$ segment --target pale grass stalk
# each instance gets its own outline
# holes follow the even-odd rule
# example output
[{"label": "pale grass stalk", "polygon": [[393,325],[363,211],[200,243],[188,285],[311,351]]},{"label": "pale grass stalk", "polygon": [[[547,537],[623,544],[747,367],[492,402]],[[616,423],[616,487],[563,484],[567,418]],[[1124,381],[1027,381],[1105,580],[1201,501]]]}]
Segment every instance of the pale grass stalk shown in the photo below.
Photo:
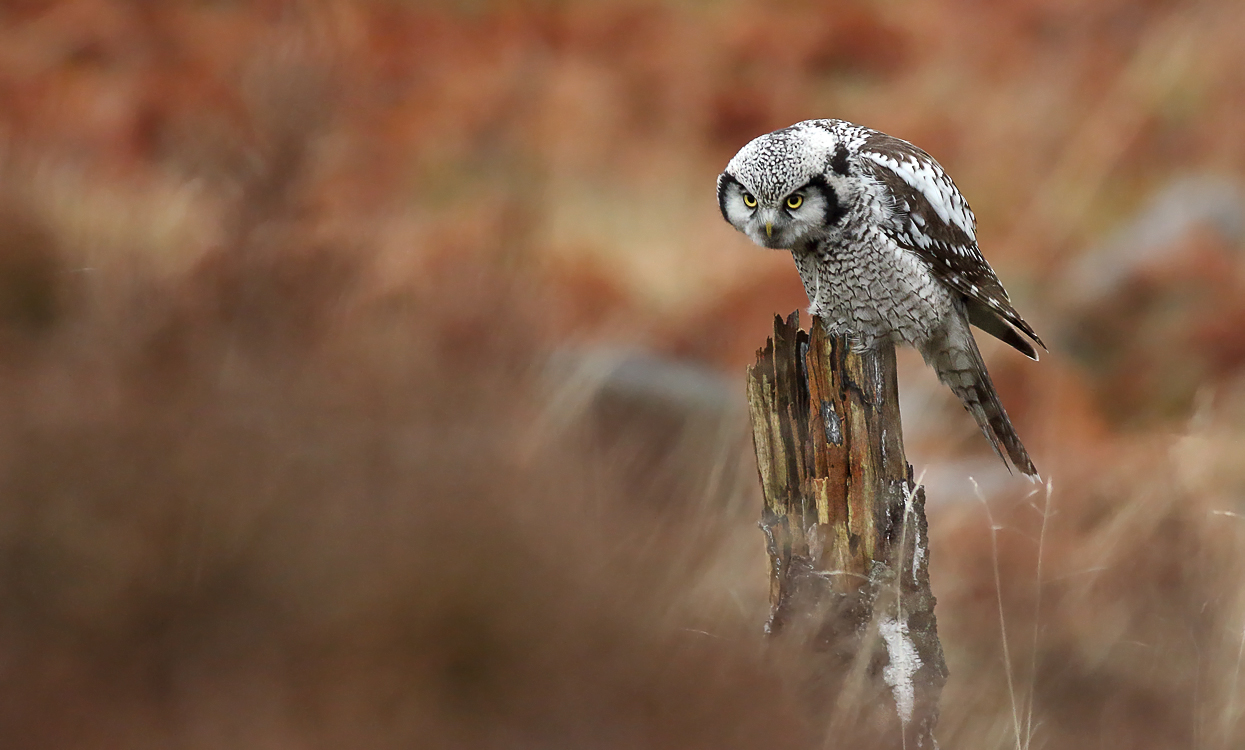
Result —
[{"label": "pale grass stalk", "polygon": [[[1241,713],[1239,706],[1239,679],[1243,662],[1245,662],[1245,626],[1242,626],[1241,637],[1239,642],[1237,655],[1228,693],[1228,703],[1224,712],[1222,725],[1223,747],[1230,747],[1233,728]],[[1212,515],[1224,516],[1239,519],[1245,519],[1245,515],[1231,511],[1219,510],[1211,510]]]},{"label": "pale grass stalk", "polygon": [[969,477],[977,497],[984,506],[990,528],[993,567],[1005,668],[1015,736],[1016,749],[1021,750],[1026,746],[1021,739],[1021,722],[1014,684],[1014,678],[1006,629],[1002,596],[997,539],[997,533],[1000,527],[995,524],[990,507],[979,486],[973,477]]},{"label": "pale grass stalk", "polygon": [[[904,615],[902,609],[902,578],[904,571],[904,559],[906,555],[906,542],[911,519],[913,499],[917,488],[922,485],[925,473],[924,468],[915,483],[905,489],[904,504],[904,513],[901,531],[901,537],[896,558],[895,585],[895,604],[896,622],[904,623]],[[901,731],[902,747],[906,750],[906,743],[907,735],[906,731]]]},{"label": "pale grass stalk", "polygon": [[1224,714],[1227,719],[1224,723],[1224,747],[1228,747],[1231,738],[1231,734],[1235,721],[1239,721],[1238,686],[1243,657],[1245,657],[1245,627],[1243,627],[1239,644],[1235,668],[1232,676],[1228,707]]},{"label": "pale grass stalk", "polygon": [[1037,659],[1039,643],[1043,580],[1042,576],[1044,541],[1050,514],[1050,509],[1053,487],[1052,480],[1048,478],[1045,488],[1045,500],[1042,512],[1042,523],[1039,535],[1035,580],[1035,600],[1033,636],[1030,669],[1030,684],[1025,713],[1024,750],[1030,749],[1033,739],[1033,720],[1036,685]]},{"label": "pale grass stalk", "polygon": [[904,504],[904,512],[898,558],[896,564],[895,578],[896,616],[899,621],[903,619],[901,586],[903,571],[903,560],[905,556],[906,545],[912,510],[912,506],[916,490],[922,485],[925,474],[924,468],[917,478],[915,483],[905,489]]}]

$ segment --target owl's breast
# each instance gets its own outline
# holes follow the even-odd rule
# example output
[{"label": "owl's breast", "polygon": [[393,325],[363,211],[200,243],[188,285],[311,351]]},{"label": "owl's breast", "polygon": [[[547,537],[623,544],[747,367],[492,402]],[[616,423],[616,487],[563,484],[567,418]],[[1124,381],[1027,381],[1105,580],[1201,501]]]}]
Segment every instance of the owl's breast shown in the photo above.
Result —
[{"label": "owl's breast", "polygon": [[880,233],[871,233],[852,241],[828,242],[805,252],[792,252],[810,302],[810,312],[822,318],[837,332],[850,333],[866,341],[883,337],[914,345],[929,339],[955,311],[953,293],[940,283],[921,259]]}]

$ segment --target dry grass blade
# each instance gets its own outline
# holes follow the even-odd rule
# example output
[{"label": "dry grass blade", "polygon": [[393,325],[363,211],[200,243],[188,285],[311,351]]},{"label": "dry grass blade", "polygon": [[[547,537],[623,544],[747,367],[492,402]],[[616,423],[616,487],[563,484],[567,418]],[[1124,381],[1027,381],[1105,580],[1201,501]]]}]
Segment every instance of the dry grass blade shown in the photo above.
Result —
[{"label": "dry grass blade", "polygon": [[1002,582],[1000,573],[997,537],[997,532],[1001,529],[995,523],[990,506],[975,479],[970,477],[975,493],[985,510],[990,529],[991,551],[999,625],[1011,712],[1012,724],[1015,737],[1015,747],[1019,750],[1023,750],[1027,745],[1022,736],[1022,723],[1019,706],[1015,690],[1013,670],[1003,604]]}]

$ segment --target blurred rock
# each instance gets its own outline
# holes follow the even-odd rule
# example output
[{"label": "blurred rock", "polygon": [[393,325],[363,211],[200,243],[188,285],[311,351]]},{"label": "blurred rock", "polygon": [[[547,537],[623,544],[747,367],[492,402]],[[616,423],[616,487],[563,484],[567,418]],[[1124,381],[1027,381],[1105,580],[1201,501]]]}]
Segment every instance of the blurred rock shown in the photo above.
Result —
[{"label": "blurred rock", "polygon": [[[732,496],[737,500],[756,501],[755,482],[742,378],[735,383],[712,368],[633,349],[606,347],[558,350],[550,359],[548,416],[553,423],[579,432],[611,463],[606,469],[628,483],[636,498],[662,505],[681,505],[703,496],[729,476],[729,485],[744,489]],[[760,504],[745,502],[755,512]]]},{"label": "blurred rock", "polygon": [[1239,247],[1245,237],[1245,184],[1236,179],[1215,175],[1201,175],[1175,179],[1158,191],[1145,206],[1115,231],[1107,241],[1083,254],[1067,273],[1059,291],[1070,305],[1085,304],[1114,292],[1145,269],[1181,251],[1183,240],[1198,229],[1208,229],[1219,235],[1230,246]]},{"label": "blurred rock", "polygon": [[1197,390],[1232,379],[1245,363],[1245,256],[1240,250],[1245,239],[1245,187],[1225,178],[1201,177],[1178,180],[1159,192],[1151,202],[1103,245],[1089,252],[1066,274],[1062,285],[1066,310],[1058,347],[1072,353],[1089,371],[1103,412],[1117,425],[1135,425],[1187,416]]},{"label": "blurred rock", "polygon": [[553,371],[571,380],[593,384],[597,404],[613,403],[621,407],[657,411],[675,418],[687,418],[696,415],[736,415],[741,409],[742,387],[732,387],[721,373],[696,363],[680,361],[638,350],[603,346],[576,350],[563,350],[550,357]]}]

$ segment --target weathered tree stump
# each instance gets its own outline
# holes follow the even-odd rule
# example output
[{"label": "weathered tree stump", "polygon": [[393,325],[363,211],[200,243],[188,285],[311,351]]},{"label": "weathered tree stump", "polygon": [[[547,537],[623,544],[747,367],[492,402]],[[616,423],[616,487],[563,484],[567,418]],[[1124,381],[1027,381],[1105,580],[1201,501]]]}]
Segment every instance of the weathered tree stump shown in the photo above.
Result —
[{"label": "weathered tree stump", "polygon": [[798,312],[784,321],[776,316],[774,334],[748,371],[748,395],[758,467],[765,503],[761,519],[771,566],[769,635],[807,648],[814,673],[806,693],[812,721],[822,721],[837,736],[893,737],[904,747],[934,747],[933,730],[938,714],[938,697],[947,676],[933,611],[935,600],[929,589],[927,534],[923,488],[915,485],[903,448],[894,349],[888,342],[866,352],[853,353],[844,337],[829,337],[817,319],[808,333],[798,328]]}]

